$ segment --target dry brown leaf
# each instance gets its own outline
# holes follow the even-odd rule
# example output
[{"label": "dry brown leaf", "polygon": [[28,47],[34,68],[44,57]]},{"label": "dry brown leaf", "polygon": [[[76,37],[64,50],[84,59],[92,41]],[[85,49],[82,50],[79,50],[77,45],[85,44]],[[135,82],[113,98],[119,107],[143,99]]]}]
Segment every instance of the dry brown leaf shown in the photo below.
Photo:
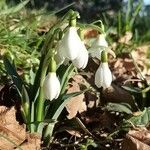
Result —
[{"label": "dry brown leaf", "polygon": [[[68,112],[68,119],[71,119],[76,116],[77,112],[82,113],[80,112],[86,111],[86,105],[84,101],[83,102],[84,98],[84,94],[81,94],[77,96],[70,99],[68,103],[66,104],[66,108]],[[79,84],[74,81],[73,80],[69,88],[68,89],[67,93],[79,92],[80,90],[80,88]]]},{"label": "dry brown leaf", "polygon": [[[94,94],[90,91],[85,93],[85,98],[86,104],[88,108],[92,108],[98,106],[99,102],[100,102],[98,98],[95,94],[94,92]],[[73,78],[74,81],[80,85],[80,88],[82,85],[87,88],[90,87],[90,84],[84,79],[82,75],[77,74],[77,76],[76,74]]]},{"label": "dry brown leaf", "polygon": [[146,66],[149,66],[150,64],[150,59],[148,58],[147,57],[147,53],[150,47],[150,45],[144,45],[140,47],[137,47],[133,52],[132,50],[132,55],[139,67],[143,76],[150,76],[150,69]]},{"label": "dry brown leaf", "polygon": [[21,149],[26,150],[40,150],[41,140],[41,136],[35,133],[30,134],[32,133],[28,134],[27,135],[26,140],[28,141],[26,142],[21,145]]},{"label": "dry brown leaf", "polygon": [[150,146],[144,143],[133,137],[129,135],[127,135],[126,139],[124,139],[122,146],[122,150],[150,150]]},{"label": "dry brown leaf", "polygon": [[[8,150],[12,149],[23,142],[25,139],[26,134],[25,129],[26,128],[22,125],[18,125],[20,124],[16,121],[16,111],[14,107],[13,107],[10,109],[8,109],[8,108],[4,106],[0,106],[0,134],[3,135],[3,136],[2,136],[0,136],[0,149],[3,149]],[[13,142],[16,144],[11,143],[9,140],[5,139],[8,138],[9,139]],[[3,137],[4,136],[6,137],[6,138]]]},{"label": "dry brown leaf", "polygon": [[92,38],[97,36],[98,34],[99,33],[95,30],[90,28],[86,28],[88,29],[84,30],[84,37],[87,38]]},{"label": "dry brown leaf", "polygon": [[111,102],[118,103],[122,102],[130,104],[133,108],[136,108],[135,104],[133,100],[133,97],[128,93],[130,92],[128,92],[116,85],[112,84],[112,86],[103,91],[103,94],[104,98],[108,101],[106,102]]},{"label": "dry brown leaf", "polygon": [[124,36],[119,39],[119,43],[129,44],[129,42],[131,39],[133,35],[133,33],[128,31],[129,32],[126,32]]},{"label": "dry brown leaf", "polygon": [[137,139],[146,144],[150,145],[150,131],[149,131],[145,128],[141,128],[140,130],[140,128],[137,130],[131,130],[128,132],[128,136],[129,135]]},{"label": "dry brown leaf", "polygon": [[136,72],[135,69],[135,65],[134,67],[133,60],[130,58],[117,58],[117,59],[112,61],[111,64],[112,68],[111,66],[114,75],[118,77],[125,76],[123,75],[128,75],[128,77],[132,75]]},{"label": "dry brown leaf", "polygon": [[81,137],[81,133],[79,131],[73,130],[66,130],[68,133],[72,135],[80,138]]},{"label": "dry brown leaf", "polygon": [[149,150],[150,148],[150,131],[149,131],[145,128],[136,128],[136,130],[130,130],[127,135],[125,141],[124,139],[122,149],[125,150]]}]

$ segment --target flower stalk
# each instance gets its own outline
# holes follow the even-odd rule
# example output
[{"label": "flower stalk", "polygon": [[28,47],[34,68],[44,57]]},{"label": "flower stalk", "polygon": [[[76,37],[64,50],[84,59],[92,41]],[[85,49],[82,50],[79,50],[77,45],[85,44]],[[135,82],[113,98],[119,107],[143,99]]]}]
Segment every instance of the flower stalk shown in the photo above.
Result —
[{"label": "flower stalk", "polygon": [[39,122],[43,120],[43,110],[44,102],[43,87],[43,83],[46,75],[47,69],[47,67],[44,62],[43,64],[40,80],[39,95],[37,101],[36,116],[36,118],[37,116],[36,121],[40,121]]}]

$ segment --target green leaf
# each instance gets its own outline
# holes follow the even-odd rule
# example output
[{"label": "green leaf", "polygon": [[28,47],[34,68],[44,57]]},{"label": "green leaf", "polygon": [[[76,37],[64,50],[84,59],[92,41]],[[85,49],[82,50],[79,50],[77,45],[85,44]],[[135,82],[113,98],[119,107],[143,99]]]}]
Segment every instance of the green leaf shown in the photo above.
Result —
[{"label": "green leaf", "polygon": [[138,116],[133,116],[129,119],[127,120],[130,122],[134,125],[136,126],[139,125],[144,125],[144,126],[148,124],[150,121],[150,107],[147,107],[149,108],[145,108]]},{"label": "green leaf", "polygon": [[54,112],[52,119],[57,120],[57,119],[61,113],[64,108],[66,104],[71,98],[79,95],[83,93],[85,91],[80,91],[82,92],[76,92],[68,94],[66,94],[61,98],[59,99],[58,97],[57,102],[54,103],[57,104],[53,107],[56,109],[52,112]]},{"label": "green leaf", "polygon": [[31,90],[31,95],[30,96],[32,101],[36,99],[35,98],[38,93],[40,85],[40,78],[41,74],[44,61],[45,57],[46,56],[42,56],[40,62],[39,67],[37,71],[34,79],[34,83]]},{"label": "green leaf", "polygon": [[22,81],[22,80],[18,74],[16,70],[15,66],[13,66],[7,58],[3,58],[5,59],[2,61],[4,61],[4,65],[7,72],[11,77],[14,83],[17,87],[20,93],[21,93],[22,89],[23,82]]},{"label": "green leaf", "polygon": [[106,107],[107,110],[110,111],[121,112],[129,114],[132,114],[131,107],[129,104],[125,103],[108,103]]},{"label": "green leaf", "polygon": [[61,90],[60,95],[64,93],[66,89],[66,87],[70,78],[71,78],[73,72],[75,68],[72,64],[69,66],[62,65],[58,68],[57,73],[59,76],[59,77],[61,84]]},{"label": "green leaf", "polygon": [[[34,122],[35,108],[35,102],[33,100],[31,103],[31,116],[30,121],[33,122]],[[30,129],[31,133],[34,133],[35,131],[35,125],[34,124],[30,124]]]},{"label": "green leaf", "polygon": [[143,91],[139,88],[135,87],[123,86],[122,87],[122,88],[132,93],[141,93]]},{"label": "green leaf", "polygon": [[132,29],[134,22],[137,16],[138,15],[140,10],[141,10],[143,4],[143,0],[140,0],[136,6],[136,7],[134,11],[131,19],[129,25],[131,29]]},{"label": "green leaf", "polygon": [[22,109],[24,110],[25,116],[27,121],[29,122],[31,117],[30,114],[31,114],[30,111],[30,101],[29,96],[26,89],[24,85],[22,87],[22,92],[20,96],[21,96],[21,101]]},{"label": "green leaf", "polygon": [[15,13],[21,10],[30,0],[26,0],[16,6],[13,7],[5,10],[0,11],[0,15],[7,15]]},{"label": "green leaf", "polygon": [[[50,111],[52,114],[47,117],[52,118],[52,120],[58,121],[57,120],[59,116],[63,110],[66,104],[70,99],[71,98],[77,96],[86,91],[85,89],[85,91],[72,93],[63,95],[64,96],[60,97],[56,100],[54,100],[54,104],[51,110]],[[44,134],[44,143],[45,141],[48,142],[47,140],[49,140],[52,135],[53,131],[53,129],[55,125],[56,122],[52,123],[49,123],[47,127],[46,126],[46,130]]]}]

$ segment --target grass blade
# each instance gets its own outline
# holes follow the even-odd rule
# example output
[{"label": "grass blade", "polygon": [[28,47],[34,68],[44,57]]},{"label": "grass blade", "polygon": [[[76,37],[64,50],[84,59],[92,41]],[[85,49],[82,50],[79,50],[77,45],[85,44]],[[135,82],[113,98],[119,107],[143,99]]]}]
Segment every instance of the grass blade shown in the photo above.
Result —
[{"label": "grass blade", "polygon": [[26,0],[16,6],[10,8],[5,10],[0,11],[0,15],[7,15],[15,13],[21,10],[30,0]]}]

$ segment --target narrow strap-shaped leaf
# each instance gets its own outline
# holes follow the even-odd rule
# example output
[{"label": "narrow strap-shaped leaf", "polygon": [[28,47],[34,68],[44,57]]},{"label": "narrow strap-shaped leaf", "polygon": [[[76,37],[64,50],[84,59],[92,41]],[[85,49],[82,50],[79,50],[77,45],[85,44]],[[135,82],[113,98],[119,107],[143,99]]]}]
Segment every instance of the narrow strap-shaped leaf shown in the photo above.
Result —
[{"label": "narrow strap-shaped leaf", "polygon": [[54,103],[57,105],[53,107],[56,109],[54,110],[55,114],[54,112],[52,119],[57,120],[57,119],[63,110],[66,104],[71,98],[79,95],[85,92],[87,89],[85,91],[70,93],[63,96],[61,101],[58,99],[59,100],[58,103]]},{"label": "narrow strap-shaped leaf", "polygon": [[21,94],[21,92],[23,83],[22,80],[18,74],[15,68],[10,62],[7,58],[4,58],[4,65],[7,72],[11,77],[14,83],[18,89]]},{"label": "narrow strap-shaped leaf", "polygon": [[2,11],[0,11],[0,15],[7,15],[15,13],[21,10],[30,0],[26,0],[22,2],[16,6],[10,8]]},{"label": "narrow strap-shaped leaf", "polygon": [[65,68],[67,67],[63,65],[62,67],[61,65],[61,69],[60,67],[57,72],[60,76],[59,77],[61,81],[61,90],[60,95],[64,93],[65,91],[65,89],[67,85],[73,71],[74,71],[75,67],[71,64],[69,67],[67,66],[69,68]]}]

